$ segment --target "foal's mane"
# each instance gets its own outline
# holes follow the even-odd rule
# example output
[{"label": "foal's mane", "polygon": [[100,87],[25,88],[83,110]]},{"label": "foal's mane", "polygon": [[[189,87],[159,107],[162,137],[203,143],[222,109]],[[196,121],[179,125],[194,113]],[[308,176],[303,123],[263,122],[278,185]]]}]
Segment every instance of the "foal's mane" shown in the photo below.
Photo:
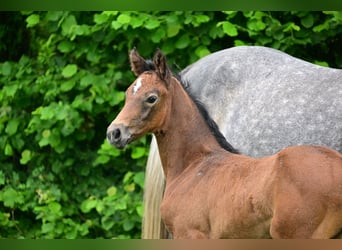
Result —
[{"label": "foal's mane", "polygon": [[226,150],[232,153],[239,154],[239,151],[232,146],[226,139],[219,129],[219,128],[216,122],[212,119],[207,110],[204,104],[188,91],[187,90],[187,86],[190,86],[185,82],[183,82],[180,76],[176,76],[176,77],[179,81],[186,92],[193,101],[207,124],[210,130],[214,136],[221,147]]},{"label": "foal's mane", "polygon": [[[200,113],[209,127],[210,130],[217,141],[222,148],[232,153],[239,154],[239,151],[232,146],[226,139],[220,131],[218,126],[216,122],[212,119],[207,110],[204,104],[193,96],[187,89],[189,85],[187,82],[184,82],[179,74],[173,76],[181,83],[181,85],[188,95],[192,100],[194,102]],[[145,61],[146,63],[144,69],[146,71],[154,71],[155,67],[152,61],[151,60],[147,60]]]}]

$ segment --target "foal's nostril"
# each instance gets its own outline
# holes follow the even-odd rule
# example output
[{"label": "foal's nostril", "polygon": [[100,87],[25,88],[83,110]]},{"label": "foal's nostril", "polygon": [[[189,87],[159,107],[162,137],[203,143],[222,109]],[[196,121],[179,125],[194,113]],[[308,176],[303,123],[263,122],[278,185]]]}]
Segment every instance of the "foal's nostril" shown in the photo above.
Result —
[{"label": "foal's nostril", "polygon": [[114,140],[117,140],[121,138],[121,133],[120,129],[116,128],[118,129],[115,129],[112,133],[112,134],[114,138]]},{"label": "foal's nostril", "polygon": [[119,128],[117,128],[113,130],[108,132],[107,135],[108,140],[112,143],[120,141],[121,137],[121,132]]},{"label": "foal's nostril", "polygon": [[107,133],[107,138],[109,143],[119,149],[122,149],[128,144],[131,137],[131,135],[129,132],[127,127],[123,125],[119,124],[117,125],[112,125],[108,128]]}]

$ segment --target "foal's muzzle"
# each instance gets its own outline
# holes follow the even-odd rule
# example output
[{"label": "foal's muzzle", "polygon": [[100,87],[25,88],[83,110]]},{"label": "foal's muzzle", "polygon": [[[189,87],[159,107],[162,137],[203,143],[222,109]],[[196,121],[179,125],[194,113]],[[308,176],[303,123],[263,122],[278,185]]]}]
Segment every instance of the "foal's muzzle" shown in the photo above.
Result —
[{"label": "foal's muzzle", "polygon": [[110,144],[111,144],[117,148],[119,149],[123,149],[129,142],[130,144],[131,134],[126,126],[120,124],[118,125],[110,125],[107,130],[107,138]]}]

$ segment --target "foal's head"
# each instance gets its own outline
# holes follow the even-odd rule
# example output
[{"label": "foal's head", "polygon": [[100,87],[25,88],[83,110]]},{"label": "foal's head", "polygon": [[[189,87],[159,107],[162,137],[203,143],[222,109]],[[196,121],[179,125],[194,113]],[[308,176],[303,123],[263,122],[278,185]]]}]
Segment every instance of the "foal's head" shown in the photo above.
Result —
[{"label": "foal's head", "polygon": [[157,132],[158,128],[161,128],[169,112],[170,104],[170,99],[167,94],[172,75],[170,70],[167,65],[165,57],[160,50],[157,50],[152,63],[143,59],[134,48],[130,53],[130,61],[132,70],[138,78],[133,83],[126,91],[126,99],[124,107],[115,119],[110,125],[107,130],[107,137],[110,143],[118,148],[122,149],[129,143],[150,132]]}]

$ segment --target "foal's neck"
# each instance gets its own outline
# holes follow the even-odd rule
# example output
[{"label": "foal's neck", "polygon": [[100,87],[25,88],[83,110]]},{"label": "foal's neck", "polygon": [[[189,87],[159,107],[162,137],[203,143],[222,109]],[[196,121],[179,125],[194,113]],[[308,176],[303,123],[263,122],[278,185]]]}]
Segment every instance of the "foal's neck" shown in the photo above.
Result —
[{"label": "foal's neck", "polygon": [[[157,133],[156,136],[158,142],[159,152],[167,182],[176,177],[180,174],[194,162],[214,151],[223,151],[222,147],[220,146],[193,100],[189,96],[183,88],[178,82],[172,82],[169,87],[170,91],[169,95],[172,96],[170,113],[164,125],[161,133]],[[172,81],[176,81],[174,78]]]}]

